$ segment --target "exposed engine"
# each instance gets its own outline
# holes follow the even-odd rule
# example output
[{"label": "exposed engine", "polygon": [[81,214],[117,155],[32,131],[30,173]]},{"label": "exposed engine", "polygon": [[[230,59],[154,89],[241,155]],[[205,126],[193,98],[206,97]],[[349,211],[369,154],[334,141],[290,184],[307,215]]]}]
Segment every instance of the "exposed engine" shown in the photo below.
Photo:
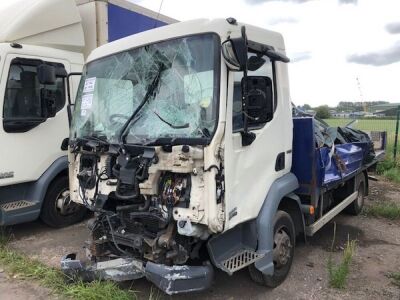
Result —
[{"label": "exposed engine", "polygon": [[[201,200],[204,194],[205,187],[204,182],[203,151],[200,147],[178,146],[168,148],[158,147],[131,147],[122,151],[115,151],[111,147],[105,151],[77,151],[75,170],[79,185],[72,192],[78,194],[82,202],[95,213],[95,218],[90,222],[89,227],[92,232],[92,240],[89,246],[90,254],[93,259],[127,256],[134,257],[142,260],[169,265],[185,264],[189,259],[198,258],[200,249],[209,236],[208,228],[204,223],[204,205]],[[195,191],[191,188],[195,185]]]}]

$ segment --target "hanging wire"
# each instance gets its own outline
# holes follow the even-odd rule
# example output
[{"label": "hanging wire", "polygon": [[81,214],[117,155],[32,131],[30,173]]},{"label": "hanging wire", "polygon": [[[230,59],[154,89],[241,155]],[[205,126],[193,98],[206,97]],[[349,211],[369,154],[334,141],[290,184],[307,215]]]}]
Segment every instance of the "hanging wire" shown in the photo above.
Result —
[{"label": "hanging wire", "polygon": [[156,19],[154,23],[153,29],[157,27],[157,22],[158,24],[160,14],[164,0],[161,0],[159,8]]}]

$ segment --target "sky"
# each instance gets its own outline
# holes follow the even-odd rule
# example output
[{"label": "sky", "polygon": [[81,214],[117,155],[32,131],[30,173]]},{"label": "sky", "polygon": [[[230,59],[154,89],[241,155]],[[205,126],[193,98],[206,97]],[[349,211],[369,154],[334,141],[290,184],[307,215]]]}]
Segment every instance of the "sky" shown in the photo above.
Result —
[{"label": "sky", "polygon": [[[297,105],[308,104],[315,106],[323,104],[334,106],[340,101],[382,101],[400,102],[400,0],[203,0],[162,0],[161,13],[181,21],[199,18],[220,18],[233,17],[240,21],[283,33],[287,53],[291,61],[289,65],[289,75],[292,101]],[[161,0],[129,0],[152,10],[159,11]]]},{"label": "sky", "polygon": [[[292,101],[297,105],[308,104],[315,106],[323,104],[334,106],[340,101],[381,101],[400,102],[400,0],[128,0],[155,11],[159,10],[162,1],[161,13],[181,21],[199,18],[222,18],[233,17],[240,21],[283,33],[287,54],[291,60],[289,67],[290,88]],[[0,0],[0,9],[13,3],[18,0]]]}]

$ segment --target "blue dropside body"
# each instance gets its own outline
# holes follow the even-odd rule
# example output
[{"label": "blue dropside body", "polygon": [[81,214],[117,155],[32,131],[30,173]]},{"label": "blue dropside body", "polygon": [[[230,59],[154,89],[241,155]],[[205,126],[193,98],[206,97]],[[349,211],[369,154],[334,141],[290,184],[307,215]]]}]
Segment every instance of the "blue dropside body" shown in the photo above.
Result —
[{"label": "blue dropside body", "polygon": [[360,142],[335,145],[335,149],[332,154],[331,148],[325,147],[317,148],[314,132],[314,119],[310,117],[293,118],[294,129],[293,127],[293,147],[292,172],[297,176],[300,186],[297,191],[299,194],[308,195],[317,198],[322,188],[329,189],[329,187],[352,176],[363,167],[363,161],[368,149],[368,144]]}]

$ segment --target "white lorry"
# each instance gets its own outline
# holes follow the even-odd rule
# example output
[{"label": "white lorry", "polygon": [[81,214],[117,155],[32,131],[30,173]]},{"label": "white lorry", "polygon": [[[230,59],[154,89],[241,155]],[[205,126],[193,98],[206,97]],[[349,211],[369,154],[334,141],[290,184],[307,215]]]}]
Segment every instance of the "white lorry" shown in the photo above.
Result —
[{"label": "white lorry", "polygon": [[[66,151],[61,151],[60,146],[64,138],[68,137],[68,117],[66,105],[66,73],[81,72],[85,57],[92,50],[101,45],[138,32],[174,22],[175,20],[140,7],[128,1],[118,0],[103,1],[75,0],[26,0],[17,2],[0,12],[1,31],[0,36],[0,110],[2,114],[2,122],[0,129],[0,225],[10,225],[35,220],[40,216],[45,223],[57,227],[68,225],[82,219],[86,209],[70,202],[68,187],[68,165]],[[71,77],[71,93],[75,95],[79,77]],[[50,66],[56,78],[43,78]]]},{"label": "white lorry", "polygon": [[95,212],[95,216],[88,224],[93,236],[88,246],[90,262],[85,264],[73,254],[66,255],[61,262],[62,271],[70,275],[78,274],[88,281],[96,278],[120,281],[145,277],[168,294],[201,290],[211,286],[215,266],[230,274],[245,267],[249,268],[251,279],[270,287],[278,286],[287,276],[292,262],[296,237],[310,236],[346,207],[353,214],[360,213],[368,187],[367,169],[376,163],[377,157],[366,134],[347,128],[332,129],[310,117],[292,116],[284,41],[278,33],[248,25],[240,24],[233,18],[225,20],[197,20],[178,23],[130,36],[97,48],[89,55],[78,89],[69,143],[71,199]]}]

